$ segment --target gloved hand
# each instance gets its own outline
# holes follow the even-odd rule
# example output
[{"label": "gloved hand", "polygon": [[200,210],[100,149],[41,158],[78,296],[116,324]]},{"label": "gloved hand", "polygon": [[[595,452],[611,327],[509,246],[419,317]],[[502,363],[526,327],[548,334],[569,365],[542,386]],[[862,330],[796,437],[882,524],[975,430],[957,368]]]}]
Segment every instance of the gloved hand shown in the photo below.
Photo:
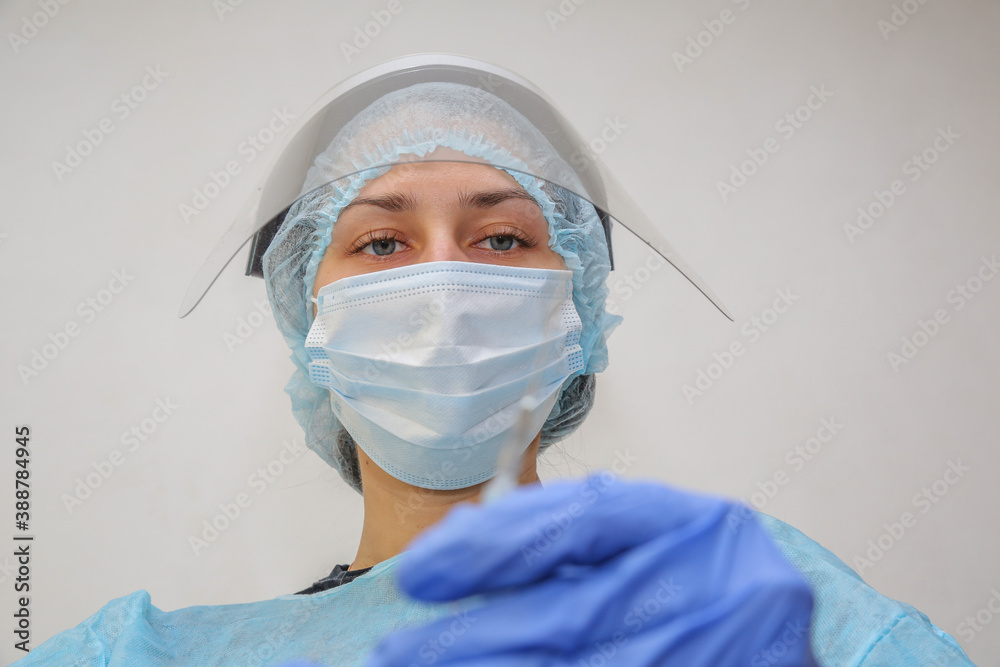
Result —
[{"label": "gloved hand", "polygon": [[628,483],[604,472],[585,481],[519,488],[493,505],[457,505],[442,522],[416,539],[398,567],[399,586],[414,598],[444,602],[484,593],[472,610],[445,616],[426,626],[404,630],[387,637],[374,654],[368,667],[407,665],[532,665],[585,666],[618,665],[741,666],[761,667],[814,665],[808,639],[813,600],[808,583],[782,556],[763,528],[737,503],[681,491],[653,483]]}]

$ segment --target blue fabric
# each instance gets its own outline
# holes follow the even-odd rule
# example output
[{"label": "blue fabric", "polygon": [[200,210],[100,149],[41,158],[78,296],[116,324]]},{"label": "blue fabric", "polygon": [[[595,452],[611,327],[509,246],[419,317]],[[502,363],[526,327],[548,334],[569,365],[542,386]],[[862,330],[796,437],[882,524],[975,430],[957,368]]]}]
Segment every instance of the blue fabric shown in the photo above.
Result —
[{"label": "blue fabric", "polygon": [[881,595],[835,555],[793,527],[769,515],[754,512],[755,516],[768,531],[784,555],[810,582],[816,601],[812,642],[814,651],[822,664],[834,667],[841,665],[864,667],[882,667],[918,665],[922,667],[974,665],[951,636],[931,623],[927,616],[911,606]]},{"label": "blue fabric", "polygon": [[56,635],[15,664],[22,666],[77,666],[147,667],[229,665],[277,665],[294,659],[347,667],[360,667],[383,636],[395,629],[425,623],[448,611],[445,607],[414,602],[400,593],[392,572],[399,560],[398,556],[374,566],[370,572],[347,584],[313,595],[289,595],[259,602],[213,606],[194,606],[165,613],[152,605],[146,590],[113,600],[77,627]]},{"label": "blue fabric", "polygon": [[[377,564],[369,573],[343,586],[310,596],[288,596],[246,604],[190,607],[166,613],[153,606],[145,590],[114,600],[79,626],[54,636],[16,664],[25,667],[36,665],[150,665],[278,665],[293,660],[307,660],[322,665],[364,665],[381,638],[393,631],[445,619],[452,635],[468,626],[482,599],[470,598],[465,605],[453,607],[413,600],[403,595],[396,582],[401,556]],[[781,552],[810,583],[815,602],[810,642],[818,664],[830,667],[894,667],[916,665],[973,666],[953,638],[938,628],[916,609],[878,594],[838,558],[794,528],[772,517],[739,507],[725,517],[725,526],[739,529],[751,519],[765,528]],[[436,586],[434,577],[419,578],[411,571],[407,583],[432,598],[449,593],[447,586]],[[492,560],[492,571],[475,585],[509,584],[514,581],[499,561]],[[614,532],[594,533],[593,540],[610,546],[618,529]],[[431,655],[429,645],[412,663],[424,665]],[[778,665],[759,655],[756,665]],[[704,568],[718,567],[718,562],[707,558]],[[617,585],[611,575],[603,590]],[[555,603],[558,598],[550,597],[543,604]],[[437,635],[450,642],[451,634]]]},{"label": "blue fabric", "polygon": [[545,665],[551,667],[613,664],[634,667],[679,666],[739,667],[757,663],[783,667],[814,666],[808,637],[813,601],[808,583],[780,553],[764,529],[752,518],[734,525],[728,520],[736,505],[731,501],[678,490],[658,483],[625,481],[605,471],[585,480],[521,487],[494,504],[457,505],[442,522],[416,539],[397,571],[402,589],[416,598],[436,602],[483,596],[482,605],[467,614],[468,623],[456,624],[448,617],[424,627],[399,632],[381,645],[370,667],[412,664],[424,652],[437,665]]}]

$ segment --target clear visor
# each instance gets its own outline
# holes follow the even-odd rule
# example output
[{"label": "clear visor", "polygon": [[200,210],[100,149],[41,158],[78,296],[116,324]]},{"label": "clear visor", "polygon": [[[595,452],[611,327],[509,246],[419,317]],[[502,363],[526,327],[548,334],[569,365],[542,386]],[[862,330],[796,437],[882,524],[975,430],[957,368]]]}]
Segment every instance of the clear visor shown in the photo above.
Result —
[{"label": "clear visor", "polygon": [[[403,163],[438,161],[446,148],[447,160],[485,164],[542,180],[554,191],[565,191],[592,204],[601,220],[610,250],[612,221],[628,229],[679,271],[727,317],[733,319],[718,297],[681,257],[623,189],[587,143],[535,86],[516,75],[488,63],[459,56],[431,54],[400,58],[369,69],[332,88],[298,119],[284,146],[238,216],[194,277],[180,307],[181,318],[194,309],[226,266],[250,242],[247,275],[262,275],[260,260],[292,205],[318,193],[342,189],[353,180],[365,181]],[[439,104],[434,102],[449,95],[412,95],[410,91],[438,90],[421,84],[442,84],[441,91],[458,89],[450,83],[474,89]]]}]

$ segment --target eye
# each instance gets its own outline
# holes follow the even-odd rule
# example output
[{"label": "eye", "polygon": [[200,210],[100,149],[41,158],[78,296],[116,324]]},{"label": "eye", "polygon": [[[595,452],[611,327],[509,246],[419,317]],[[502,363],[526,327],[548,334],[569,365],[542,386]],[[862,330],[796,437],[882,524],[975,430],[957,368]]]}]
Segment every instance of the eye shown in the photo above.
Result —
[{"label": "eye", "polygon": [[362,253],[379,257],[386,257],[392,255],[398,250],[402,242],[395,232],[388,230],[374,230],[366,233],[356,241],[352,245],[347,253],[352,255]]},{"label": "eye", "polygon": [[377,239],[363,246],[361,250],[367,254],[371,254],[379,256],[383,256],[392,254],[395,251],[397,243],[395,239]]},{"label": "eye", "polygon": [[533,239],[517,229],[513,228],[505,228],[498,230],[492,234],[483,238],[476,246],[483,249],[499,253],[508,252],[519,247],[534,247],[535,243]]},{"label": "eye", "polygon": [[491,249],[497,251],[504,251],[509,250],[514,247],[516,240],[513,236],[505,235],[497,235],[489,237],[488,241]]}]

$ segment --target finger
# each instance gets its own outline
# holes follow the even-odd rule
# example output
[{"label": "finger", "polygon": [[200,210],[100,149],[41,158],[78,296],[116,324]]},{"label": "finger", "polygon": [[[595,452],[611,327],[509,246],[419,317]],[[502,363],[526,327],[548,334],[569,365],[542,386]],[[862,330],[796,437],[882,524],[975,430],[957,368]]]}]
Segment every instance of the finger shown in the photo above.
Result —
[{"label": "finger", "polygon": [[458,618],[445,618],[425,628],[408,630],[392,637],[383,649],[387,664],[405,663],[418,655],[432,655],[450,665],[487,656],[526,652],[553,655],[570,655],[603,645],[645,644],[644,635],[651,634],[664,655],[687,655],[697,649],[683,648],[704,634],[714,638],[706,644],[739,647],[746,658],[767,645],[776,630],[793,617],[804,616],[807,629],[812,597],[807,583],[782,557],[759,524],[749,522],[737,531],[732,531],[720,513],[681,534],[667,534],[587,572],[581,568],[521,590],[491,595],[486,603]]},{"label": "finger", "polygon": [[413,541],[406,556],[400,563],[397,576],[402,589],[416,598],[434,601],[454,599],[477,593],[493,591],[546,579],[558,568],[594,565],[645,542],[683,527],[702,516],[720,512],[729,505],[721,499],[678,491],[657,483],[624,482],[605,472],[581,482],[567,482],[517,489],[495,505],[458,505],[442,522]]}]

